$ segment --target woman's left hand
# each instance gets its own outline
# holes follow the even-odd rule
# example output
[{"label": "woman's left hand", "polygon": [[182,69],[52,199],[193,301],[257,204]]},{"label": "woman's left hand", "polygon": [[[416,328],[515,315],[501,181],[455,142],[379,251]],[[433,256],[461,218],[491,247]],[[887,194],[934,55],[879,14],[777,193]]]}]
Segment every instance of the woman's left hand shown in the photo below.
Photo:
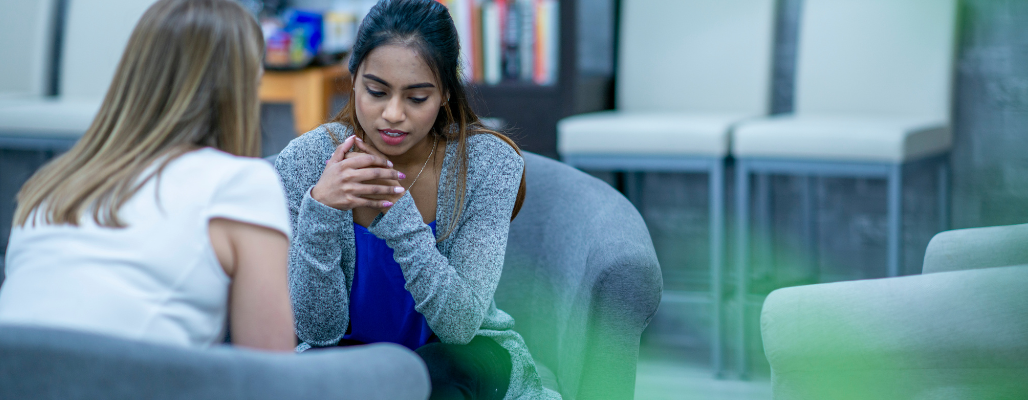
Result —
[{"label": "woman's left hand", "polygon": [[[365,153],[386,159],[386,157],[376,149],[366,143],[358,137],[356,138],[354,151],[346,153],[343,160],[353,157],[355,157],[362,153]],[[376,200],[385,200],[394,204],[403,196],[405,192],[397,194],[375,195],[365,195],[361,197]],[[401,186],[399,180],[389,179],[377,179],[363,182],[367,184]],[[383,207],[379,209],[382,213],[386,213],[390,207]]]}]

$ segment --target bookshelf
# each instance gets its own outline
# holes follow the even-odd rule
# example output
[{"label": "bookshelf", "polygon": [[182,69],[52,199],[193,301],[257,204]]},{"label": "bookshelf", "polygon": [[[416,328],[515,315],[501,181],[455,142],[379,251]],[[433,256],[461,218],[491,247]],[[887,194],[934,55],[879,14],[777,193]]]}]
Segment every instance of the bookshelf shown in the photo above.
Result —
[{"label": "bookshelf", "polygon": [[473,108],[482,117],[502,120],[505,131],[525,150],[557,159],[556,138],[556,124],[560,119],[574,114],[613,108],[611,76],[584,76],[578,69],[578,50],[579,38],[577,5],[579,0],[558,0],[559,15],[557,19],[559,33],[555,82],[547,85],[538,85],[530,81],[504,81],[494,84],[479,82],[470,82],[468,86]]}]

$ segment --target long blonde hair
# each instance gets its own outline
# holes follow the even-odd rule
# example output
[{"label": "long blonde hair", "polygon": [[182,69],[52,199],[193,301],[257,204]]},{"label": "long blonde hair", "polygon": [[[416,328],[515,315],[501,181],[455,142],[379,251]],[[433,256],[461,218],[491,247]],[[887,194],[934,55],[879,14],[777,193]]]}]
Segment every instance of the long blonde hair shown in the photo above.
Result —
[{"label": "long blonde hair", "polygon": [[[83,136],[73,148],[35,173],[18,193],[14,224],[21,227],[39,211],[47,224],[78,224],[82,212],[89,210],[97,224],[110,227],[123,227],[117,212],[145,183],[159,174],[171,160],[194,149],[209,146],[239,156],[258,156],[260,151],[259,112],[257,89],[264,43],[259,26],[247,11],[231,0],[161,0],[151,6],[135,26],[97,116]],[[148,167],[159,161],[159,167],[148,172]]]}]

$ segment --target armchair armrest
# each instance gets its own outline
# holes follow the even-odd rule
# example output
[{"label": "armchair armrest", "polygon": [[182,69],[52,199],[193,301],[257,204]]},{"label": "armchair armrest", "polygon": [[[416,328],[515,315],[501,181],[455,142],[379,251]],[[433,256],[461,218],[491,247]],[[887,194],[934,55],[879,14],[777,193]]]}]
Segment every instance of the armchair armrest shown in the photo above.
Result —
[{"label": "armchair armrest", "polygon": [[841,399],[1015,398],[1028,392],[1028,296],[1023,295],[1028,283],[1028,265],[885,279],[824,284],[781,289],[771,293],[762,307],[761,328],[766,354],[772,368],[772,384],[776,399]]},{"label": "armchair armrest", "polygon": [[923,267],[923,274],[951,271],[1028,264],[1028,224],[953,230],[942,232],[934,236],[927,247]]}]

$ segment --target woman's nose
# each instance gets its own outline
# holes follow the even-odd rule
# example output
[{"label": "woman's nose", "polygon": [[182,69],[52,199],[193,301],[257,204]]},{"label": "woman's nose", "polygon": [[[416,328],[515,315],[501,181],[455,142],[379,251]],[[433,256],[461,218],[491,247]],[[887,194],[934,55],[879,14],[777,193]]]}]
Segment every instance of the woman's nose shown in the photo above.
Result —
[{"label": "woman's nose", "polygon": [[395,95],[389,102],[383,112],[383,118],[388,122],[393,123],[402,122],[404,118],[404,111],[401,97]]}]

